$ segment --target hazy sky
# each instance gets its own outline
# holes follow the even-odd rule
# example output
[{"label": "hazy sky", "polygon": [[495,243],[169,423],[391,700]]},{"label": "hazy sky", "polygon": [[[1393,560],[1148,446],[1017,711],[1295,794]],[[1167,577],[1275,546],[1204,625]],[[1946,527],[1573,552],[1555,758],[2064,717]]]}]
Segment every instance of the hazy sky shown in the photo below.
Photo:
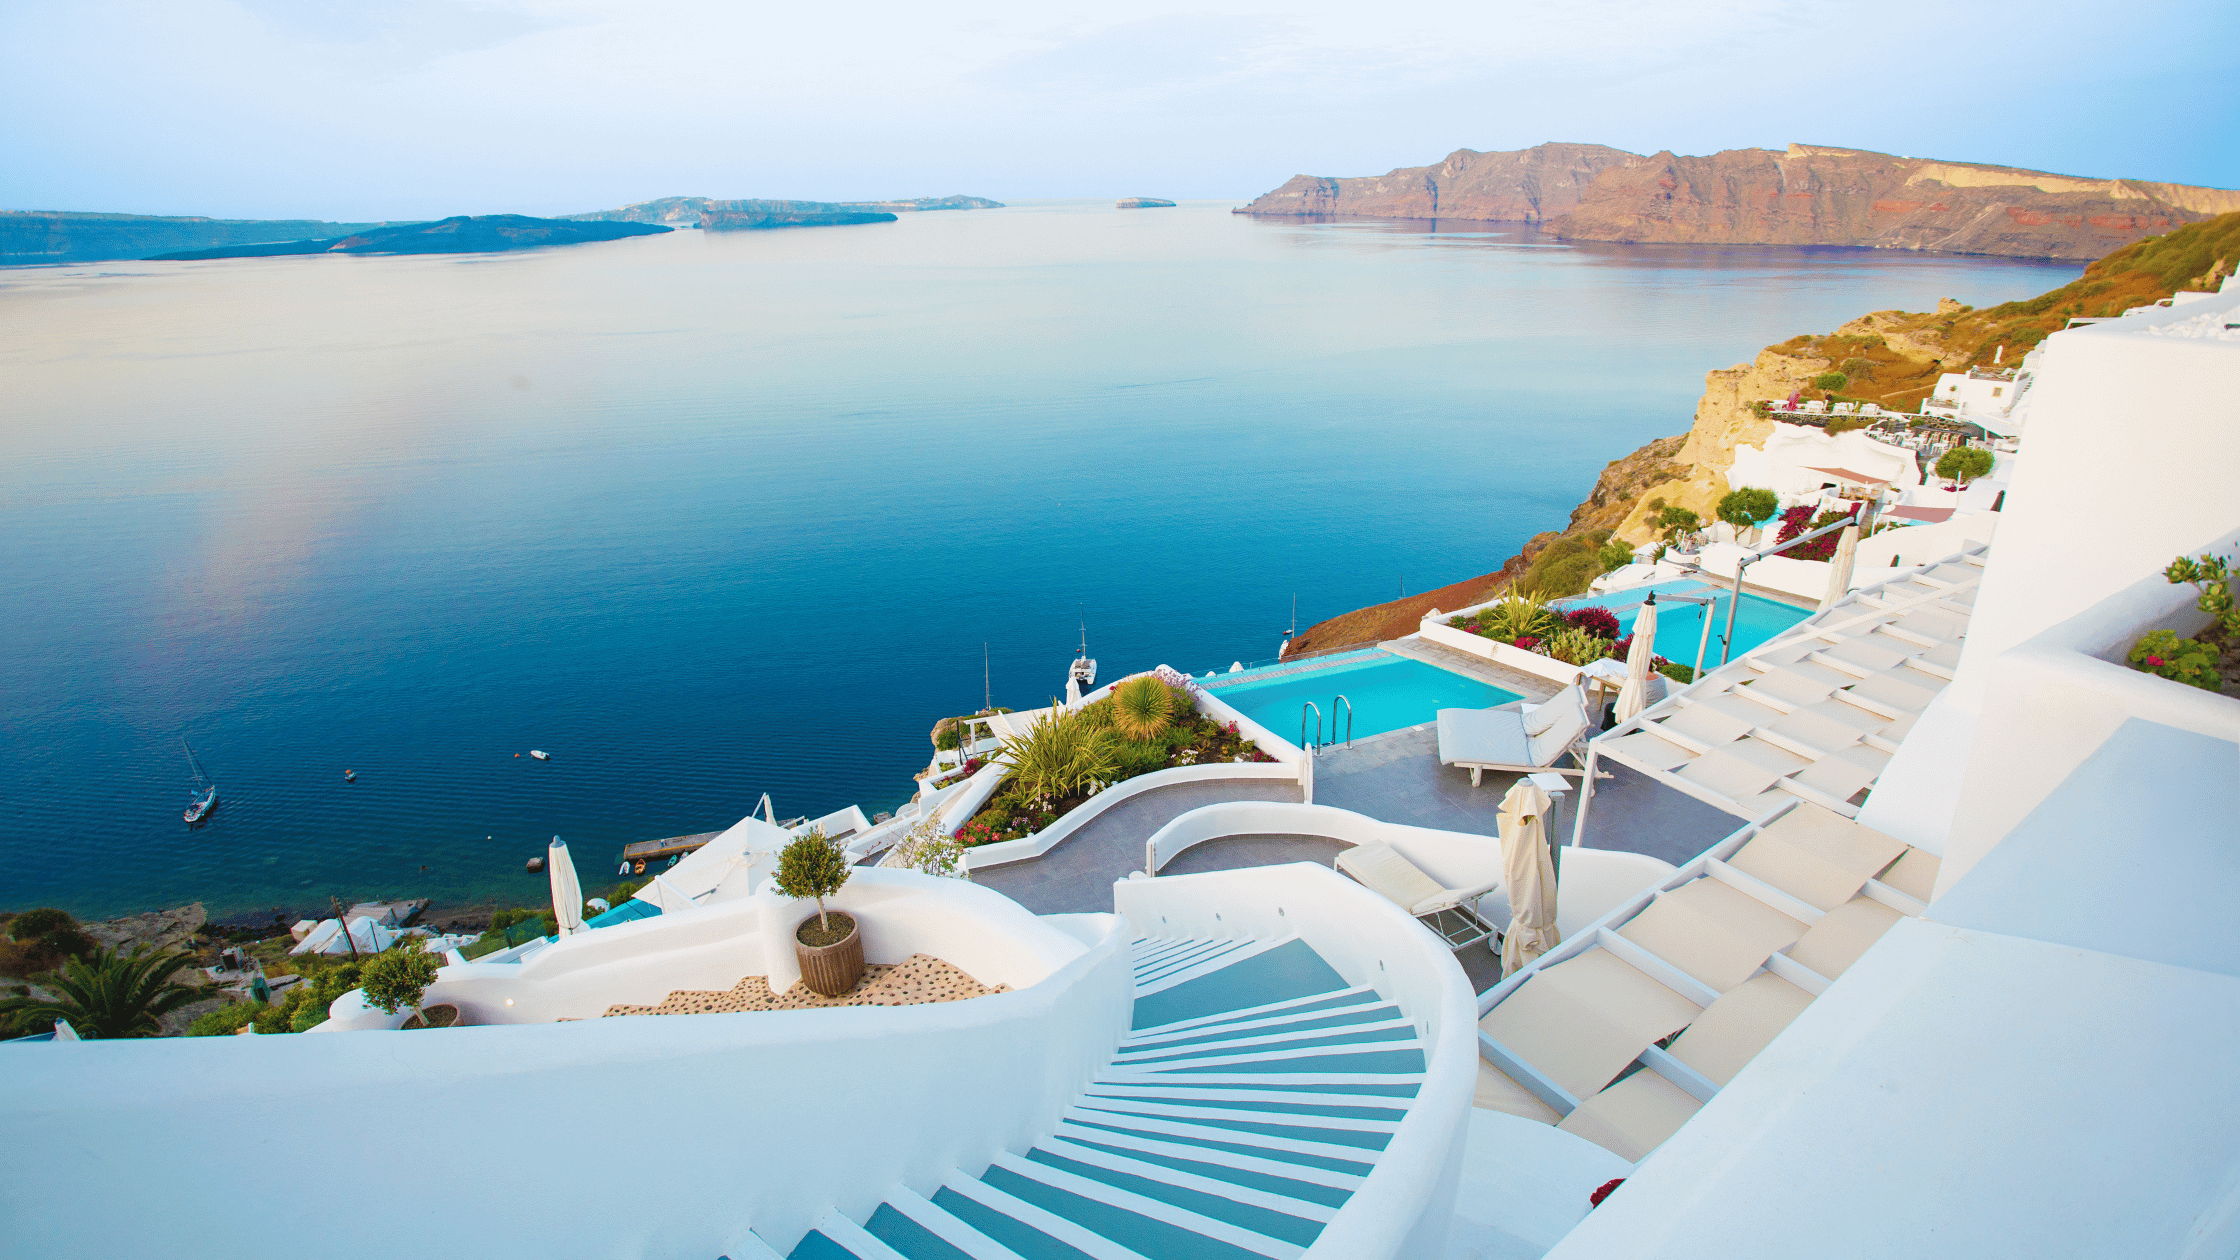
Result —
[{"label": "hazy sky", "polygon": [[681,0],[165,0],[153,4],[0,0],[7,69],[0,77],[0,206],[251,217],[412,218],[464,212],[568,213],[675,194],[837,199],[970,193],[1002,198],[1141,195],[1247,199],[1300,172],[1349,176],[1432,162],[1456,148],[1501,149],[1560,139],[1687,153],[1800,141],[2100,175],[2240,186],[2240,3],[1898,0],[1872,5],[1765,0],[1490,0],[1472,4],[1025,2],[756,4]]}]

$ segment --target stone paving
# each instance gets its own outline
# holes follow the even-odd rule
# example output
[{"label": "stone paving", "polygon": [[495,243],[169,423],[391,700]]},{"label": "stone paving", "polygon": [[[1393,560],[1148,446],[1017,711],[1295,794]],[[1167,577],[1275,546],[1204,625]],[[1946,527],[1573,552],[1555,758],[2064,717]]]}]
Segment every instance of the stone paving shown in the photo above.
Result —
[{"label": "stone paving", "polygon": [[611,1005],[604,1014],[608,1017],[639,1015],[676,1015],[857,1006],[897,1006],[962,1000],[1008,991],[1009,985],[984,986],[953,965],[929,955],[915,954],[902,964],[870,964],[853,990],[830,999],[797,982],[783,994],[772,993],[764,976],[747,976],[729,991],[674,991],[658,1005]]},{"label": "stone paving", "polygon": [[1111,884],[1143,868],[1146,840],[1169,821],[1203,805],[1229,801],[1300,801],[1299,785],[1289,780],[1240,779],[1178,785],[1149,791],[1115,805],[1041,857],[973,871],[972,880],[1009,896],[1035,914],[1112,912]]},{"label": "stone paving", "polygon": [[1377,644],[1382,650],[1438,667],[1517,694],[1534,703],[1544,702],[1559,692],[1563,687],[1555,681],[1414,636]]}]

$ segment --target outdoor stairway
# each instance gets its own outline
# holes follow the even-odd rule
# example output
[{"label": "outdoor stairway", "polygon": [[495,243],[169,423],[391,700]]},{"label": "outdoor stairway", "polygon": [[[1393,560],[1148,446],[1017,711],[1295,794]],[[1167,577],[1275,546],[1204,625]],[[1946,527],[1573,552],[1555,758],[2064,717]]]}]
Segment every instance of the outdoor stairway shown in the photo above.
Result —
[{"label": "outdoor stairway", "polygon": [[1244,1260],[1301,1256],[1369,1174],[1422,1083],[1426,1060],[1415,1030],[1400,1010],[1368,988],[1350,986],[1303,940],[1144,939],[1134,942],[1135,992],[1132,1030],[1107,1068],[1064,1115],[1057,1130],[1022,1157],[1005,1154],[976,1175],[954,1174],[928,1198],[899,1187],[864,1222],[830,1214],[788,1254],[798,1260]]}]

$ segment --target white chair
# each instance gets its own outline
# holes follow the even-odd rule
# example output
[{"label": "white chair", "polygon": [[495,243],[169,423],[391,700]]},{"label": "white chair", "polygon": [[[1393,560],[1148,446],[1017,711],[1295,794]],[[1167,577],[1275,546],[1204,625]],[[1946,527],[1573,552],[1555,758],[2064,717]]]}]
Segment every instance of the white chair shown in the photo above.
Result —
[{"label": "white chair", "polygon": [[1386,842],[1377,841],[1344,849],[1334,859],[1335,868],[1409,912],[1457,950],[1498,935],[1498,929],[1477,911],[1476,901],[1501,886],[1499,878],[1471,888],[1445,888]]},{"label": "white chair", "polygon": [[1542,706],[1528,706],[1521,711],[1501,709],[1442,709],[1436,713],[1440,763],[1470,769],[1473,787],[1479,786],[1484,770],[1524,773],[1547,771],[1571,775],[1583,774],[1583,769],[1558,769],[1553,763],[1567,752],[1576,754],[1575,746],[1591,726],[1580,687],[1575,683]]}]

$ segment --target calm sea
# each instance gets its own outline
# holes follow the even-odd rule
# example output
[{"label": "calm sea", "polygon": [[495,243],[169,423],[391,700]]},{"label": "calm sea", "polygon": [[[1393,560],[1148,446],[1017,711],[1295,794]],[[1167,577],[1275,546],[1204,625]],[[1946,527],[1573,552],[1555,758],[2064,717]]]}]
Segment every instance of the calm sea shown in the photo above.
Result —
[{"label": "calm sea", "polygon": [[[1686,426],[1705,371],[1874,309],[2022,297],[2074,278],[2073,267],[1843,250],[1564,246],[1512,228],[1251,221],[1212,204],[1124,213],[1099,202],[918,215],[875,227],[657,237],[511,256],[143,262],[0,272],[0,908],[50,904],[100,916],[203,900],[215,915],[324,905],[329,895],[542,896],[521,863],[560,833],[595,886],[622,842],[728,826],[769,791],[783,816],[905,800],[934,720],[981,704],[983,644],[996,701],[1026,707],[1060,691],[1081,618],[1107,674],[1162,662],[1197,671],[1272,656],[1296,599],[1299,623],[1490,570],[1532,533],[1560,523],[1606,461]],[[209,824],[187,831],[185,734],[223,790]]]}]

